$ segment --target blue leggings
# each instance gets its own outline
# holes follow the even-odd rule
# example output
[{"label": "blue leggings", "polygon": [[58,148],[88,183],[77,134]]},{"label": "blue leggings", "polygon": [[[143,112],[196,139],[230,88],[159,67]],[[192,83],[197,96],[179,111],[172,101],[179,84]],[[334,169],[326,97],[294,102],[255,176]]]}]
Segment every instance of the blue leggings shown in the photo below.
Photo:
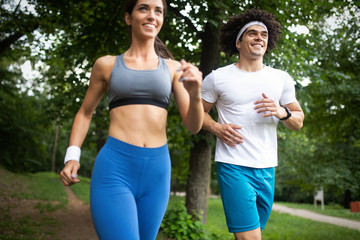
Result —
[{"label": "blue leggings", "polygon": [[170,193],[170,184],[171,170],[170,157],[167,144],[161,147],[155,148],[147,148],[131,145],[109,136],[106,143],[99,153],[96,159],[92,175],[90,190],[90,204],[93,221],[98,237],[102,240],[111,240],[115,239],[120,240],[154,240],[160,227],[161,222],[166,210]]}]

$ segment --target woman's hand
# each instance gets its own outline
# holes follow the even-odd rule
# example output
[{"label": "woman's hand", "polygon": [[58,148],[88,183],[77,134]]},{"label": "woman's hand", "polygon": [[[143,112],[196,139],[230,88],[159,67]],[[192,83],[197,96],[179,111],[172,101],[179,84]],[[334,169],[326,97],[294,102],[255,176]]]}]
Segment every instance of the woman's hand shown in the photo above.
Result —
[{"label": "woman's hand", "polygon": [[68,161],[63,169],[60,173],[60,178],[62,182],[65,186],[69,186],[79,182],[81,181],[76,177],[78,177],[77,172],[80,167],[80,163],[79,162],[74,160],[69,160],[71,161]]},{"label": "woman's hand", "polygon": [[197,67],[192,64],[185,61],[186,60],[181,60],[181,65],[179,69],[177,70],[182,71],[181,77],[180,75],[179,81],[183,82],[185,88],[188,92],[191,98],[192,97],[196,97],[200,96],[201,90],[202,78],[203,74],[202,73]]}]

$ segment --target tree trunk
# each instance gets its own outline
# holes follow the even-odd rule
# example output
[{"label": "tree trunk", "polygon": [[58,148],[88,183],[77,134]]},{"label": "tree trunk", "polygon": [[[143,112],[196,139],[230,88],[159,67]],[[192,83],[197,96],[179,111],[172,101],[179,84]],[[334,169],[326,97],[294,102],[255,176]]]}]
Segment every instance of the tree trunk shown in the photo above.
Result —
[{"label": "tree trunk", "polygon": [[106,142],[106,138],[105,129],[108,129],[108,122],[107,118],[105,114],[108,112],[106,112],[106,108],[105,101],[103,100],[101,101],[100,101],[96,109],[96,111],[94,115],[93,120],[95,124],[96,141],[97,149],[97,153],[99,152]]},{"label": "tree trunk", "polygon": [[346,190],[344,196],[344,208],[346,209],[350,209],[351,193],[351,191],[350,190]]},{"label": "tree trunk", "polygon": [[59,125],[57,124],[55,128],[55,135],[53,149],[52,153],[51,168],[51,172],[55,172],[56,155],[57,146],[58,138],[59,129]]},{"label": "tree trunk", "polygon": [[[186,202],[187,212],[195,216],[194,213],[200,216],[204,224],[206,223],[207,213],[208,194],[210,183],[210,175],[212,144],[211,144],[213,137],[211,133],[203,131],[201,131],[200,136],[193,137],[193,146],[190,152],[190,157],[189,174],[187,182],[186,197]],[[205,30],[202,37],[203,42],[200,69],[203,73],[204,77],[214,69],[218,67],[220,55],[218,31],[216,27],[208,23],[205,27]]]},{"label": "tree trunk", "polygon": [[190,152],[190,158],[189,175],[187,180],[186,197],[186,202],[187,212],[197,218],[197,214],[200,216],[201,220],[204,224],[206,223],[207,215],[208,196],[210,181],[211,159],[211,153],[212,149],[210,143],[213,138],[212,134],[203,130],[200,134],[202,137],[199,142],[198,140],[193,147]]},{"label": "tree trunk", "polygon": [[105,107],[103,101],[101,101],[98,106],[94,118],[96,135],[97,153],[99,152],[104,145],[106,141],[106,138],[104,133],[104,129],[108,128],[107,127],[105,123]]}]

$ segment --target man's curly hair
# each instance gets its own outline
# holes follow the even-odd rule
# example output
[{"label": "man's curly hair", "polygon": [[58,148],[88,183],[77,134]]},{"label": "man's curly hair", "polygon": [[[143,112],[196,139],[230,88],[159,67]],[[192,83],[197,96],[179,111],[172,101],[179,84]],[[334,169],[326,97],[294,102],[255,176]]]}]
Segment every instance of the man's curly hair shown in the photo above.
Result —
[{"label": "man's curly hair", "polygon": [[[228,22],[222,25],[220,29],[220,42],[221,50],[230,56],[239,54],[238,50],[235,43],[237,35],[242,27],[246,24],[252,21],[258,21],[263,22],[266,26],[268,30],[268,45],[266,53],[275,48],[278,41],[279,41],[281,34],[281,24],[275,20],[275,16],[271,13],[258,9],[248,9],[245,13],[238,15],[229,18]],[[240,41],[242,37],[241,35]]]}]

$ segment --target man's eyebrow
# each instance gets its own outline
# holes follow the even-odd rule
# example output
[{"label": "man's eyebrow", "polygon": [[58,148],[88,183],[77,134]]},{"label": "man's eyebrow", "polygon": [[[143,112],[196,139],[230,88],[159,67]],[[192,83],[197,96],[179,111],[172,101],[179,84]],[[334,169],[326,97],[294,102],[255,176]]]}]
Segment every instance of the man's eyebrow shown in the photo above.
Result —
[{"label": "man's eyebrow", "polygon": [[257,32],[268,33],[268,31],[264,30],[259,31],[254,29],[249,29],[251,30],[247,30],[247,34],[249,32]]}]

